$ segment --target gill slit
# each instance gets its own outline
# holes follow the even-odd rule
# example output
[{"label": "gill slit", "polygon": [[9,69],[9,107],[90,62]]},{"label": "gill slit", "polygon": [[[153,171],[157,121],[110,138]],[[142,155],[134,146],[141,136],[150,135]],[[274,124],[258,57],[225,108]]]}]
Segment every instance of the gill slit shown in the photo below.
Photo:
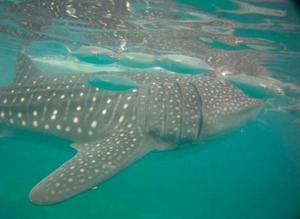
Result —
[{"label": "gill slit", "polygon": [[[148,133],[150,130],[150,126],[148,124],[150,114],[148,113],[150,113],[149,108],[150,107],[149,103],[150,103],[150,99],[152,98],[151,93],[151,86],[147,86],[146,89],[145,93],[140,96],[141,100],[139,105],[143,105],[140,103],[144,101],[144,106],[143,106],[145,110],[144,122],[144,126]],[[149,105],[149,106],[149,107],[145,107],[147,106]],[[144,99],[144,100],[142,99],[143,97]],[[142,112],[141,113],[142,115]]]},{"label": "gill slit", "polygon": [[177,141],[178,140],[179,140],[179,142],[182,137],[182,131],[183,115],[183,109],[184,103],[183,105],[184,101],[183,99],[182,90],[180,85],[176,80],[175,83],[175,87],[176,85],[178,89],[179,99],[180,103],[179,101],[180,115],[179,130]]},{"label": "gill slit", "polygon": [[200,113],[199,120],[199,124],[197,132],[196,139],[193,140],[196,140],[200,138],[203,126],[203,119],[202,102],[202,98],[200,94],[199,90],[192,81],[190,83],[192,87],[193,87],[198,98],[199,112]]},{"label": "gill slit", "polygon": [[163,117],[162,124],[163,122],[162,127],[162,131],[161,135],[162,137],[165,136],[167,123],[167,115],[166,100],[164,97],[166,93],[164,92],[166,91],[165,87],[165,83],[163,83],[161,84],[162,90],[162,103]]}]

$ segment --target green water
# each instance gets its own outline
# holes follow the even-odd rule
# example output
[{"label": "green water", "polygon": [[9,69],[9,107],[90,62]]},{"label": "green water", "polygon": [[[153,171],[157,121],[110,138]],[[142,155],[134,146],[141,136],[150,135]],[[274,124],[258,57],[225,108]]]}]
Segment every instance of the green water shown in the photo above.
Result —
[{"label": "green water", "polygon": [[[285,96],[276,98],[271,102],[273,107],[268,106],[252,121],[245,126],[224,136],[218,137],[189,148],[164,152],[153,152],[99,186],[67,201],[51,206],[36,206],[29,201],[28,195],[32,187],[44,177],[74,155],[75,151],[69,147],[70,142],[50,136],[20,131],[14,134],[0,139],[0,219],[55,219],[67,218],[78,219],[84,218],[123,219],[160,219],[164,218],[183,219],[296,219],[300,218],[300,111],[287,107],[294,104],[299,105],[299,95],[287,92]],[[241,26],[235,29],[235,36],[268,40],[270,48],[264,51],[274,57],[264,64],[271,69],[273,76],[285,82],[300,85],[299,66],[300,58],[300,38],[299,19],[295,6],[288,2],[278,3],[260,3],[261,6],[288,10],[288,17],[279,17],[250,14],[238,14],[217,12],[214,7],[218,6],[223,9],[238,9],[234,3],[227,1],[204,1],[178,0],[177,2],[192,6],[203,12],[215,14],[223,18],[244,23],[260,23],[266,18],[276,23],[294,24],[293,28],[283,30],[274,28],[270,30],[255,28],[255,25],[245,27]],[[21,41],[6,33],[0,33],[0,64],[1,84],[8,84],[13,80],[17,53]],[[218,44],[215,40],[213,45],[223,50],[232,49],[223,44]],[[56,54],[65,53],[53,44],[50,50]],[[246,48],[241,45],[238,50]],[[3,12],[0,7],[0,18]]]}]

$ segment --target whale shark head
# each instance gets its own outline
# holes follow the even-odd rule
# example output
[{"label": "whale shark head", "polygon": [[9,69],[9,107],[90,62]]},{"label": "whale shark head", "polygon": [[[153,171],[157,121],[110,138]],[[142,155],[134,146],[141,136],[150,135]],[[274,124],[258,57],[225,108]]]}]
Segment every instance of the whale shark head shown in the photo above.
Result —
[{"label": "whale shark head", "polygon": [[202,98],[203,112],[203,124],[202,137],[204,138],[221,134],[226,133],[234,129],[240,128],[256,115],[262,107],[263,101],[251,98],[242,92],[241,90],[237,89],[230,84],[223,80],[216,80],[212,77],[208,77],[197,81],[197,86],[200,91]]}]

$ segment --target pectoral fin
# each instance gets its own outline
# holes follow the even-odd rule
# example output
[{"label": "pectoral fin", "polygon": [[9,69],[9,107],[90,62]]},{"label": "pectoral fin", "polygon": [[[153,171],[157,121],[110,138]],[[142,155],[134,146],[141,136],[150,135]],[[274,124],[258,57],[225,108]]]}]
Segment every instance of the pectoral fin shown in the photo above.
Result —
[{"label": "pectoral fin", "polygon": [[72,145],[79,151],[74,157],[59,168],[35,186],[30,194],[31,201],[37,204],[51,204],[59,202],[69,198],[98,184],[109,178],[116,173],[147,153],[150,149],[145,144],[145,139],[141,131],[137,128],[133,128],[125,131],[121,129],[116,131],[111,135],[103,139],[85,143]]}]

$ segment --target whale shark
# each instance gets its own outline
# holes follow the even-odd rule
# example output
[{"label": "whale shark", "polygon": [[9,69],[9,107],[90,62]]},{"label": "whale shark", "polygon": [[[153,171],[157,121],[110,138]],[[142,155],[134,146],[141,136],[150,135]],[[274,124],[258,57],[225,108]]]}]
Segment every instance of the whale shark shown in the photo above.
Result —
[{"label": "whale shark", "polygon": [[256,115],[261,107],[263,102],[248,96],[222,79],[209,75],[188,75],[158,71],[146,72],[125,72],[115,73],[111,79],[109,73],[77,74],[46,74],[37,69],[30,58],[26,54],[21,52],[16,69],[16,76],[14,82],[9,86],[0,89],[0,123],[13,128],[19,128],[65,138],[72,141],[71,145],[77,152],[74,156],[36,185],[30,193],[30,199],[34,204],[47,205],[61,202],[98,185],[148,153],[157,150],[169,150],[195,144],[215,135],[240,127]]},{"label": "whale shark", "polygon": [[[73,148],[77,150],[77,154],[36,185],[30,193],[30,200],[34,203],[43,205],[57,203],[89,189],[108,179],[128,165],[154,150],[168,150],[195,144],[205,139],[241,126],[256,115],[262,105],[261,101],[249,97],[242,92],[223,80],[209,75],[185,75],[173,73],[158,72],[124,72],[117,74],[110,81],[109,74],[98,73],[69,75],[59,74],[45,74],[38,69],[26,54],[20,53],[17,64],[15,81],[8,87],[0,88],[0,123],[12,127],[41,132],[71,140]],[[103,86],[114,84],[121,85],[119,90],[112,86]]]}]

